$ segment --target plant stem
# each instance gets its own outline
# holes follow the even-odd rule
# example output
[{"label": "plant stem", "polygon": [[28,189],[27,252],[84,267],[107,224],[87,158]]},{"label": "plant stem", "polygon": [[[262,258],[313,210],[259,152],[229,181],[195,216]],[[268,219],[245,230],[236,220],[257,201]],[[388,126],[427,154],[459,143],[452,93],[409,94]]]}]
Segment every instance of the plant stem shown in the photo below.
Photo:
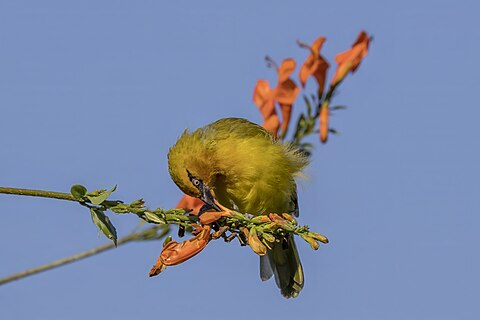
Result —
[{"label": "plant stem", "polygon": [[[40,266],[25,270],[21,272],[8,276],[4,278],[0,278],[0,286],[13,281],[32,275],[62,266],[100,253],[111,249],[116,247],[113,243],[109,243],[89,250],[87,250],[74,255],[51,262]],[[144,230],[139,232],[133,232],[126,236],[121,238],[117,242],[117,246],[128,243],[132,241],[141,240],[152,233],[152,229],[158,228],[156,226]],[[166,232],[164,232],[158,237],[162,237]]]},{"label": "plant stem", "polygon": [[70,193],[65,193],[49,191],[42,190],[22,189],[18,188],[0,187],[0,194],[6,194],[26,196],[40,197],[57,199],[64,200],[79,202],[78,199],[74,198]]}]

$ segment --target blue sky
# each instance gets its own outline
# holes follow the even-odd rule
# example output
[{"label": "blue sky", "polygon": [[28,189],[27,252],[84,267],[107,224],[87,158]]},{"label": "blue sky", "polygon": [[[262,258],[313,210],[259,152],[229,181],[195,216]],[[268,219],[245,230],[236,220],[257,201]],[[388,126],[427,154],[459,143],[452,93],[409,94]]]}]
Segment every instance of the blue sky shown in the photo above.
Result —
[{"label": "blue sky", "polygon": [[[328,38],[322,53],[329,59],[349,47],[360,30],[365,29],[375,37],[369,54],[356,74],[344,81],[335,102],[349,107],[333,116],[331,124],[341,132],[322,147],[317,141],[314,157],[308,172],[310,178],[299,185],[301,222],[328,236],[331,243],[314,252],[303,240],[297,242],[306,274],[306,287],[297,299],[283,300],[273,281],[261,283],[258,274],[258,258],[247,248],[215,242],[197,257],[152,279],[146,276],[161,249],[161,242],[130,244],[86,260],[0,287],[0,319],[174,318],[289,319],[474,319],[480,316],[478,298],[480,259],[478,252],[478,231],[480,227],[478,120],[480,116],[477,99],[480,45],[477,4],[472,1],[298,1],[178,2],[141,1],[1,1],[0,10],[0,186],[66,191],[76,182],[93,189],[119,185],[113,197],[127,201],[143,197],[151,207],[173,207],[182,195],[167,175],[166,156],[168,149],[185,128],[197,128],[222,117],[244,117],[259,123],[261,118],[250,97],[257,78],[276,80],[275,72],[266,68],[263,58],[267,53],[278,61],[289,56],[303,62],[306,52],[295,46],[297,38],[309,43],[322,34]],[[0,277],[106,243],[82,207],[60,201],[0,195]],[[138,222],[134,216],[112,216],[120,236],[129,233]],[[301,102],[296,107],[296,115],[303,106]]]}]

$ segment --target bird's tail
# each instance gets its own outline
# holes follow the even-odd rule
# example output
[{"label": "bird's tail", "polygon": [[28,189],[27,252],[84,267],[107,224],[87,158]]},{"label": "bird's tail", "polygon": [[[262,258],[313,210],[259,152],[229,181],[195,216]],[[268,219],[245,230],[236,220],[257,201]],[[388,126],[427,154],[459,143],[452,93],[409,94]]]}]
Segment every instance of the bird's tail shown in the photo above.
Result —
[{"label": "bird's tail", "polygon": [[268,250],[266,255],[260,257],[260,276],[263,281],[268,280],[273,275],[275,276],[275,280],[277,285],[280,289],[283,296],[287,298],[298,296],[304,285],[304,276],[302,267],[296,246],[292,235],[290,235],[286,244],[279,243],[275,243],[272,250]]}]

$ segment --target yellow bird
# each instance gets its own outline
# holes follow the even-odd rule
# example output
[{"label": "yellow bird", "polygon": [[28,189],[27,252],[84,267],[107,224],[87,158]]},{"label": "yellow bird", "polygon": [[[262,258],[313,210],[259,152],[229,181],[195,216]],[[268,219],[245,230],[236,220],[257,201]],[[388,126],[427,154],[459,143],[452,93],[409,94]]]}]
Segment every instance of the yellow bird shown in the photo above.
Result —
[{"label": "yellow bird", "polygon": [[[291,213],[298,217],[298,207],[295,177],[299,176],[308,163],[307,158],[289,145],[277,140],[265,129],[247,120],[239,118],[225,118],[192,132],[186,130],[170,150],[168,157],[169,172],[173,180],[184,193],[199,198],[214,208],[216,207],[209,192],[210,188],[220,204],[230,209],[254,215],[265,215],[271,213]],[[275,243],[265,256],[260,257],[260,278],[265,281],[274,275],[278,287],[285,298],[296,297],[302,289],[304,284],[303,270],[294,241],[293,236],[289,236],[286,244]]]}]

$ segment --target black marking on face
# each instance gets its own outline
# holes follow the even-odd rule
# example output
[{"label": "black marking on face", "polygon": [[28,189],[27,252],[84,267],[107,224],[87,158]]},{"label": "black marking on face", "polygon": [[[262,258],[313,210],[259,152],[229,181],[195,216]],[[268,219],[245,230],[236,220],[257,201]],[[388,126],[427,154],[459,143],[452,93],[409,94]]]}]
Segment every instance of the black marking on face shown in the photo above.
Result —
[{"label": "black marking on face", "polygon": [[203,181],[194,176],[190,173],[188,169],[187,170],[187,174],[190,181],[198,190],[202,192],[203,186]]},{"label": "black marking on face", "polygon": [[203,208],[199,211],[206,211],[212,209],[216,210],[217,211],[221,211],[221,208],[217,205],[209,187],[200,179],[199,179],[191,174],[187,168],[187,174],[189,179],[194,186],[199,190],[200,194],[201,194],[199,198],[206,204],[206,208],[202,207]]}]

